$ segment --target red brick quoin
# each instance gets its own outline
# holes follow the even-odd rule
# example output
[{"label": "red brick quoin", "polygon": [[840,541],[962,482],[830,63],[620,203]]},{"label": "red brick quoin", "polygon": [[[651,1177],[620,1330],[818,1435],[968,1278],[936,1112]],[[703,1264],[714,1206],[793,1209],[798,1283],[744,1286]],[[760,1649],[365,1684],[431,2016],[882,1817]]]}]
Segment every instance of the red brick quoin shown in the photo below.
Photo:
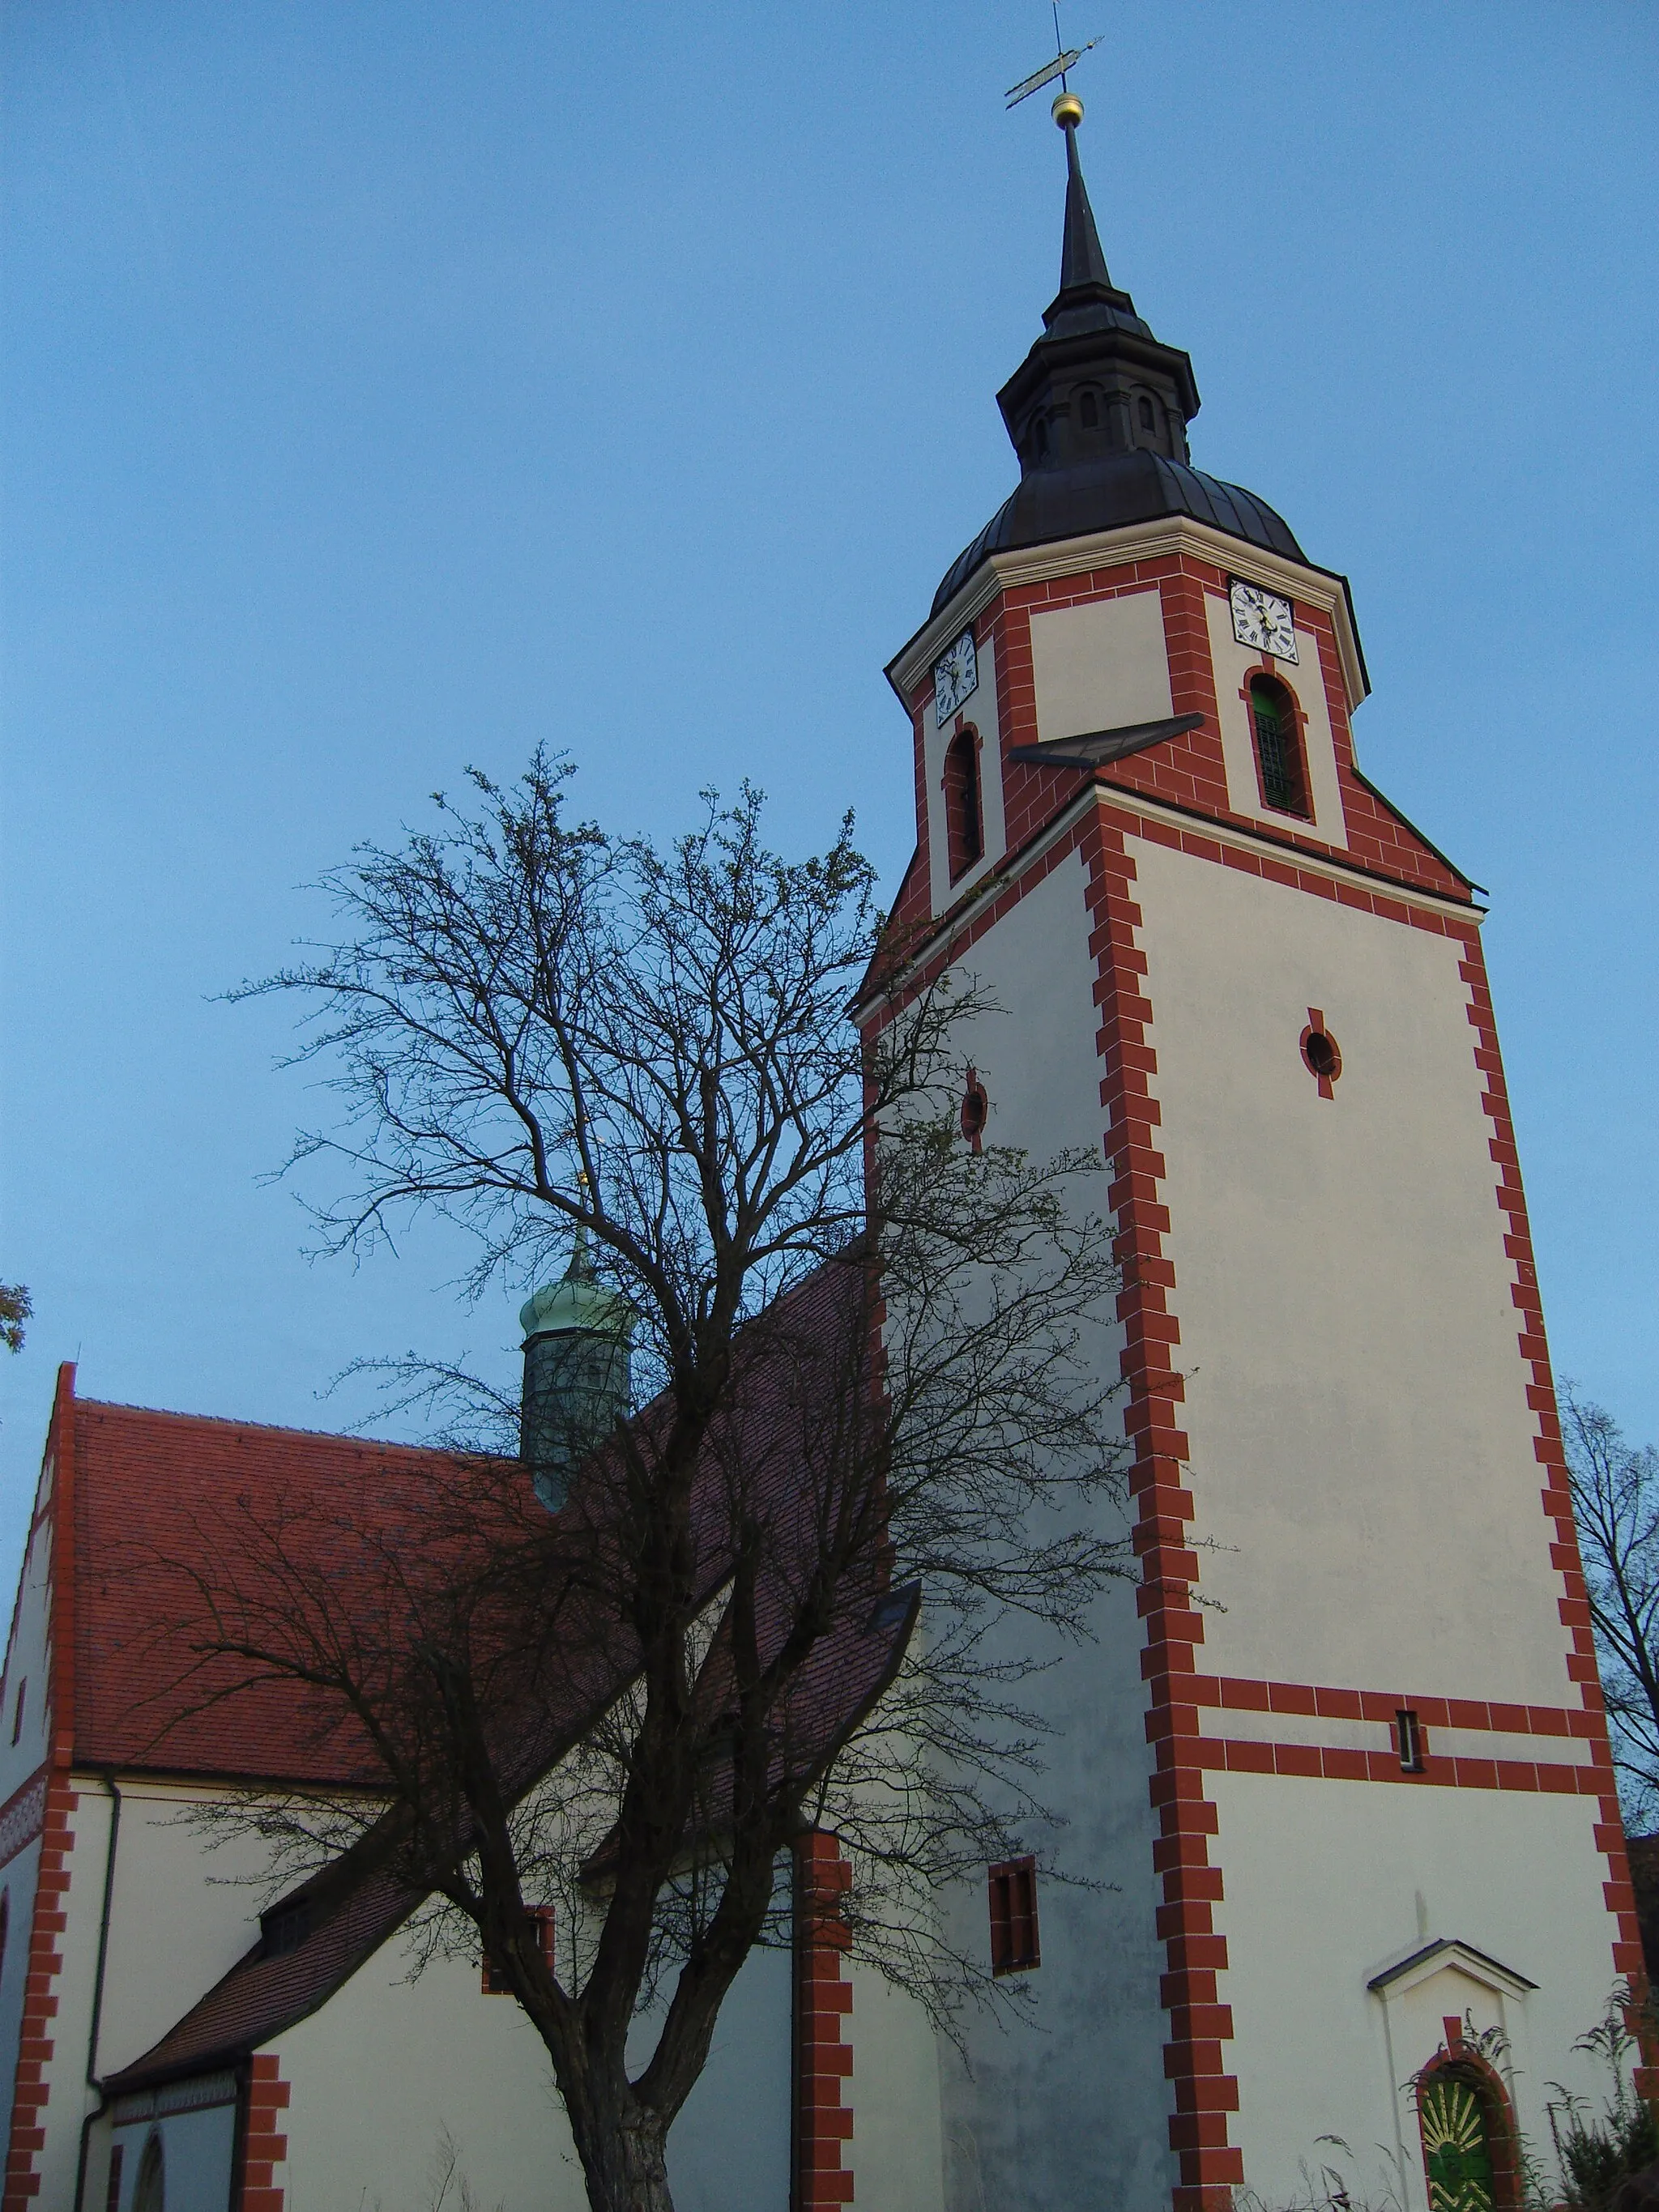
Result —
[{"label": "red brick quoin", "polygon": [[275,2167],[286,2161],[288,2146],[281,2117],[290,2100],[290,2086],[280,2078],[280,2060],[275,2053],[255,2055],[246,2090],[247,2101],[239,2190],[236,2200],[237,2212],[284,2212],[285,2191],[274,2184]]},{"label": "red brick quoin", "polygon": [[[1487,1085],[1482,1103],[1493,1131],[1488,1146],[1497,1174],[1494,1199],[1505,1223],[1504,1250],[1515,1267],[1511,1297],[1516,1311],[1518,1352],[1530,1376],[1526,1399],[1538,1426],[1534,1450],[1546,1477],[1540,1501],[1554,1532],[1550,1558],[1563,1578],[1559,1612],[1569,1640],[1568,1674],[1577,1683],[1595,1748],[1595,1769],[1601,1783],[1600,1820],[1595,1836],[1608,1865],[1603,1898],[1620,1930],[1612,1948],[1614,1972],[1641,1988],[1646,1977],[1590,1622],[1523,1188],[1480,938],[1473,929],[1462,935],[1464,957],[1458,973],[1468,988],[1468,1019],[1474,1031],[1474,1057]],[[1659,2097],[1659,2069],[1649,2063],[1634,2075],[1638,2094]]]},{"label": "red brick quoin", "polygon": [[1243,2180],[1241,2151],[1228,2142],[1228,2114],[1238,2108],[1238,2082],[1226,2069],[1222,2050],[1233,2033],[1231,2008],[1218,2002],[1218,1973],[1227,1966],[1226,1939],[1214,1924],[1223,1877],[1210,1863],[1208,1840],[1219,1825],[1198,1760],[1189,1690],[1203,1624],[1191,1597],[1199,1563],[1188,1534],[1195,1507],[1182,1479],[1188,1443],[1178,1423],[1183,1385],[1171,1362],[1180,1328],[1169,1307],[1175,1272],[1162,1247],[1170,1218],[1159,1190],[1166,1164],[1156,1146],[1160,1110],[1151,1084],[1157,1063],[1146,1036],[1152,1010],[1143,992],[1146,963],[1135,939],[1142,915],[1132,895],[1135,872],[1119,821],[1097,806],[1081,829],[1100,1020],[1101,1099],[1109,1118],[1104,1143],[1112,1173],[1108,1201],[1118,1220],[1116,1255],[1125,1279],[1117,1309],[1127,1334],[1123,1363],[1130,1389],[1125,1425],[1137,1451],[1130,1489],[1139,1508],[1133,1536],[1144,1577],[1137,1603],[1146,1628],[1141,1668],[1149,1686],[1148,1736],[1157,1747],[1152,1795],[1162,1824],[1153,1860],[1164,1889],[1156,1923],[1168,1961],[1159,1995],[1170,2018],[1164,2064],[1176,2096],[1169,2136],[1180,2164],[1172,2212],[1231,2212],[1232,2187]]},{"label": "red brick quoin", "polygon": [[66,1925],[66,1896],[71,1879],[67,1861],[75,1839],[69,1819],[80,1802],[64,1776],[53,1774],[48,1785],[37,1888],[31,1929],[26,1987],[15,2087],[12,2123],[3,2197],[3,2212],[21,2212],[38,2197],[42,2185],[36,2161],[46,2141],[45,2115],[49,2093],[45,2070],[54,2055],[52,2025],[59,2006],[54,1986],[64,1960],[58,1942]]},{"label": "red brick quoin", "polygon": [[853,2138],[854,2116],[844,2094],[853,2072],[853,2052],[845,2035],[854,2002],[848,1963],[850,1939],[842,1905],[851,1881],[851,1869],[833,1835],[814,1832],[795,1845],[794,2021],[792,2212],[823,2212],[853,2203],[854,2177],[842,2167],[843,2148]]}]

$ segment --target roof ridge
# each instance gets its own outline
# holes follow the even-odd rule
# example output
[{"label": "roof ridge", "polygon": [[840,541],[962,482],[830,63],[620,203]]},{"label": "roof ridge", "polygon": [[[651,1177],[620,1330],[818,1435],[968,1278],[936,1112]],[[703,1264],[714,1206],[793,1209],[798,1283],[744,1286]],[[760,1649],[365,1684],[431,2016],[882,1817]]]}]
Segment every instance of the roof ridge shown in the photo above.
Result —
[{"label": "roof ridge", "polygon": [[408,1454],[425,1458],[452,1459],[471,1458],[511,1459],[511,1453],[468,1453],[456,1447],[406,1443],[336,1431],[317,1430],[291,1425],[258,1421],[234,1416],[191,1413],[175,1409],[141,1406],[127,1401],[95,1400],[76,1396],[75,1410],[138,1416],[144,1419],[179,1424],[196,1428],[214,1428],[249,1431],[264,1436],[304,1437],[367,1449]]}]

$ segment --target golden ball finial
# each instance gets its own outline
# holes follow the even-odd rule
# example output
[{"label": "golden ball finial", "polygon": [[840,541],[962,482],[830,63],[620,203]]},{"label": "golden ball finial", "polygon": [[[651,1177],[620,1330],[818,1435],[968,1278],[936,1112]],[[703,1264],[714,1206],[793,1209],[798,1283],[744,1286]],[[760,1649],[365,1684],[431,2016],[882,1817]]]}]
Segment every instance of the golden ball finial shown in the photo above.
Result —
[{"label": "golden ball finial", "polygon": [[1073,128],[1081,123],[1085,113],[1083,104],[1077,95],[1066,89],[1056,96],[1052,104],[1051,112],[1057,126],[1062,129]]}]

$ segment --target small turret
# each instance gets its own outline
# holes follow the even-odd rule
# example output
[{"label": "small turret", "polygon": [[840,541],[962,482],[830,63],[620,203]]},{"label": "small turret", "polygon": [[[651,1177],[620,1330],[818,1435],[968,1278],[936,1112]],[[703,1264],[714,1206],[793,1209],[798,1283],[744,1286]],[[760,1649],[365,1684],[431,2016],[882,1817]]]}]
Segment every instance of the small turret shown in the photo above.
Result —
[{"label": "small turret", "polygon": [[635,1313],[626,1299],[600,1285],[594,1277],[585,1231],[579,1229],[570,1263],[561,1281],[536,1291],[520,1310],[524,1359],[520,1456],[532,1474],[537,1497],[553,1512],[564,1504],[572,1470],[629,1413],[630,1403],[630,1353]]}]

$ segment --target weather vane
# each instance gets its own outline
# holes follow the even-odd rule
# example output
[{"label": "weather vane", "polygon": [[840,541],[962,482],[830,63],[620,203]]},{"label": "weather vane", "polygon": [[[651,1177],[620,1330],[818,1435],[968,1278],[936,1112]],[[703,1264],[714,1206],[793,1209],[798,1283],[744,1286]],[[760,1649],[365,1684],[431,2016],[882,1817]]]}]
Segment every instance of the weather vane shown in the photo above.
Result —
[{"label": "weather vane", "polygon": [[1065,50],[1060,36],[1057,0],[1053,0],[1056,58],[1037,71],[1010,88],[1006,94],[1006,109],[1011,109],[1056,77],[1060,78],[1062,94],[1067,90],[1066,75],[1100,40],[1098,36],[1078,49]]}]

